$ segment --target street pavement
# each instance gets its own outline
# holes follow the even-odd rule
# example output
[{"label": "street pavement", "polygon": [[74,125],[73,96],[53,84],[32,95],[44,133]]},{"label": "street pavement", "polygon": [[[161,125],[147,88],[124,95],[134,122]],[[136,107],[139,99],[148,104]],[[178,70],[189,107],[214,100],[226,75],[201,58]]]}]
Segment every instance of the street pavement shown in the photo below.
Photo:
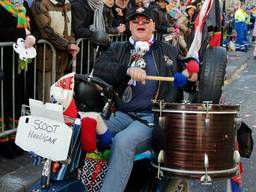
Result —
[{"label": "street pavement", "polygon": [[226,71],[226,80],[228,81],[232,80],[232,78],[236,72],[237,73],[245,64],[246,66],[246,61],[252,57],[252,50],[251,48],[248,52],[234,51],[228,51],[227,53],[228,61]]},{"label": "street pavement", "polygon": [[[15,159],[11,160],[7,160],[0,157],[0,191],[2,192],[4,188],[5,189],[6,189],[6,181],[8,180],[12,182],[20,182],[19,186],[20,185],[27,185],[22,187],[18,187],[16,191],[23,191],[28,188],[28,185],[32,185],[30,183],[36,179],[40,179],[39,178],[40,174],[40,169],[42,168],[37,168],[37,169],[33,167],[29,156],[25,153],[24,155],[16,157]],[[225,83],[228,84],[232,79],[235,74],[246,65],[246,61],[252,57],[252,49],[247,52],[228,52],[228,61],[226,71]],[[33,172],[31,171],[39,173],[38,174],[38,178],[36,178],[36,174],[30,174],[33,178],[33,180],[30,178],[25,178],[28,180],[30,179],[32,181],[31,182],[25,181],[24,182],[20,181],[23,179],[13,175],[17,174],[16,173],[20,174],[22,170]],[[13,190],[9,190],[9,191],[14,191],[14,187]],[[14,176],[14,179],[10,179]],[[8,190],[4,190],[7,192]]]}]

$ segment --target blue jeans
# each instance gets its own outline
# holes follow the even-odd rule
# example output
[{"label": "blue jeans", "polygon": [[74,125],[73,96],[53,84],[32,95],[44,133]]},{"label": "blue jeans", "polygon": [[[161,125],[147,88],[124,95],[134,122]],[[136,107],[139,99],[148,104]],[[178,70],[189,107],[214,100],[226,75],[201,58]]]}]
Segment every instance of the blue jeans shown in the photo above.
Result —
[{"label": "blue jeans", "polygon": [[[110,119],[106,121],[107,127],[111,130],[114,135],[112,143],[110,160],[110,164],[101,189],[101,192],[123,192],[127,184],[132,170],[134,159],[135,154],[141,152],[145,151],[151,148],[152,128],[139,121],[133,119],[127,114],[120,112],[116,112],[115,116],[112,115]],[[154,119],[153,113],[137,113],[137,116],[149,123],[153,123]]]}]

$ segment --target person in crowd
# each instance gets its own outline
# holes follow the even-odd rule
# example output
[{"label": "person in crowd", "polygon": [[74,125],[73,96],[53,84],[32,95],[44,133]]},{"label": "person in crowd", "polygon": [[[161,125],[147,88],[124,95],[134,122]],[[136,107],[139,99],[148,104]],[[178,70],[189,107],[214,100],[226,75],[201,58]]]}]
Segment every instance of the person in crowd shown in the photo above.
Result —
[{"label": "person in crowd", "polygon": [[[252,16],[254,17],[253,21],[254,20],[252,32],[252,42],[256,42],[256,14]],[[255,9],[256,9],[256,8],[255,7]]]},{"label": "person in crowd", "polygon": [[256,46],[254,46],[253,56],[255,60],[256,58]]},{"label": "person in crowd", "polygon": [[[72,18],[72,29],[75,35],[75,39],[84,38],[85,38],[89,40],[93,37],[92,36],[95,31],[106,31],[105,25],[105,21],[103,15],[104,1],[102,0],[74,0],[71,2]],[[94,52],[92,48],[87,48],[89,47],[84,46],[83,52],[78,56],[76,64],[76,73],[89,73],[91,72],[87,70],[88,65],[90,69],[93,64],[94,56]],[[88,58],[88,52],[90,52],[90,58]],[[83,53],[83,59],[81,56]],[[87,41],[85,40],[85,42],[89,42]]]},{"label": "person in crowd", "polygon": [[71,10],[72,8],[72,28],[75,34],[76,39],[81,38],[90,38],[93,32],[96,31],[105,31],[105,25],[103,15],[103,9],[104,5],[103,0],[73,0],[72,3]]},{"label": "person in crowd", "polygon": [[236,50],[238,50],[245,51],[247,48],[247,44],[245,31],[246,25],[246,15],[244,13],[243,6],[240,1],[235,5],[236,12],[235,10],[235,29],[237,33],[236,44]]},{"label": "person in crowd", "polygon": [[[172,82],[164,82],[154,81],[146,80],[147,75],[158,76],[164,76],[169,77],[173,76],[179,66],[178,61],[179,52],[176,48],[169,44],[154,39],[155,23],[154,17],[151,9],[144,7],[139,8],[135,8],[130,11],[128,16],[129,28],[131,32],[131,36],[127,42],[118,42],[112,43],[110,47],[96,59],[93,75],[100,78],[114,87],[120,97],[117,106],[117,112],[106,121],[107,126],[114,135],[111,148],[110,163],[100,191],[103,192],[111,192],[109,191],[121,192],[125,190],[133,165],[134,158],[136,153],[145,151],[151,147],[152,129],[154,122],[154,116],[151,103],[151,99],[160,99],[168,102],[177,101],[177,91]],[[146,65],[139,66],[135,61],[137,57],[131,53],[136,53],[135,49],[140,50],[145,50],[143,58]],[[197,73],[192,73],[191,79],[197,80]]]},{"label": "person in crowd", "polygon": [[[71,28],[71,6],[68,1],[56,0],[35,0],[31,6],[33,17],[40,31],[42,38],[49,41],[56,49],[56,80],[63,76],[68,67],[68,65],[70,58],[75,58],[79,51],[79,47],[75,43],[75,39],[72,33]],[[52,71],[52,53],[51,49],[44,50],[44,45],[38,45],[37,48],[38,55],[37,56],[37,85],[38,97],[42,100],[49,101],[49,89],[51,85],[55,80],[52,79],[52,73],[55,73],[55,71]]]},{"label": "person in crowd", "polygon": [[124,23],[120,23],[116,28],[114,25],[114,16],[113,9],[112,9],[114,4],[114,0],[104,0],[104,4],[103,13],[105,24],[106,32],[110,34],[120,34],[125,32],[126,28]]},{"label": "person in crowd", "polygon": [[126,13],[128,8],[129,0],[115,0],[113,8],[114,12],[114,21],[113,26],[119,26],[121,24],[126,24]]},{"label": "person in crowd", "polygon": [[178,28],[179,26],[180,31],[180,35],[184,40],[185,38],[186,46],[184,48],[184,50],[188,50],[192,42],[193,36],[192,34],[193,30],[194,23],[193,18],[194,12],[195,14],[196,7],[192,5],[188,5],[185,10],[185,14],[184,12],[181,17],[178,18],[177,23]]},{"label": "person in crowd", "polygon": [[[0,133],[5,130],[11,129],[17,127],[17,123],[20,116],[21,110],[21,104],[27,103],[28,99],[32,94],[33,73],[31,73],[32,67],[28,67],[26,82],[24,79],[24,73],[18,74],[18,64],[16,58],[13,66],[13,59],[12,61],[13,51],[13,47],[5,47],[3,50],[4,55],[0,55],[0,59],[4,62],[0,70],[2,73],[3,87],[0,86],[3,90],[3,98],[0,97]],[[24,39],[24,44],[26,48],[32,47],[36,42],[35,34],[32,34],[33,25],[30,16],[30,14],[27,3],[22,0],[0,0],[0,42],[16,42],[18,38]],[[16,154],[10,143],[12,143],[15,138],[14,136],[8,137],[9,136],[0,137],[0,154],[7,158],[13,158]],[[24,84],[26,84],[26,90]]]},{"label": "person in crowd", "polygon": [[161,32],[162,33],[169,33],[174,31],[174,27],[169,25],[168,16],[166,11],[166,7],[168,3],[168,0],[156,0],[156,7],[155,5],[154,10],[158,16],[157,18],[156,16],[156,27],[157,31]]},{"label": "person in crowd", "polygon": [[252,12],[252,10],[250,10],[249,13],[250,20],[249,31],[252,39],[251,40],[252,43],[254,39],[253,36],[253,31],[255,23],[255,17]]}]

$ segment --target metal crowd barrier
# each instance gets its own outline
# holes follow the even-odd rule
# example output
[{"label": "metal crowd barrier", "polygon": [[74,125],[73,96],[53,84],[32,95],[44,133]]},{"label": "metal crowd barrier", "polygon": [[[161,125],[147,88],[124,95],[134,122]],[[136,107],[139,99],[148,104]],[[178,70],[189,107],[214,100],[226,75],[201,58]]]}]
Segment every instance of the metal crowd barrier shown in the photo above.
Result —
[{"label": "metal crowd barrier", "polygon": [[[15,79],[17,78],[17,74],[15,65],[18,65],[18,55],[12,49],[14,42],[0,42],[0,68],[3,72],[7,65],[12,65],[12,72],[11,76],[12,82],[10,83],[12,91],[12,95],[6,95],[6,91],[4,88],[5,83],[3,79],[0,83],[0,116],[1,120],[0,131],[0,137],[6,136],[15,133],[17,129],[15,119],[20,118],[16,116],[15,106],[17,97],[19,96],[19,93],[16,93],[16,88]],[[36,68],[37,64],[37,58],[35,58],[32,63],[29,64],[30,72],[25,72],[18,75],[24,75],[23,89],[25,94],[24,99],[25,97],[24,103],[28,103],[28,97],[36,99],[37,97],[37,72]],[[36,43],[42,44],[44,48],[44,52],[43,57],[44,59],[48,56],[45,54],[45,50],[50,47],[53,54],[52,59],[52,83],[56,82],[56,51],[53,45],[49,42],[45,40],[40,40]],[[4,97],[9,97],[9,101],[11,102],[12,106],[11,113],[14,120],[12,123],[12,128],[8,128],[4,123],[4,119],[9,117],[5,117],[5,105],[8,105],[3,101],[5,101]],[[33,93],[27,97],[26,92],[27,84],[32,82],[26,82],[30,75],[33,75]],[[45,86],[44,82],[45,78],[43,74],[43,88],[42,92],[45,93],[46,89],[50,88]],[[8,50],[12,55],[5,53],[6,49],[10,49]],[[45,62],[42,67],[45,74]],[[12,62],[10,63],[3,63],[7,60]],[[44,100],[44,98],[41,99]]]},{"label": "metal crowd barrier", "polygon": [[[80,53],[78,54],[76,59],[73,64],[73,71],[75,71],[80,74],[89,74],[92,68],[95,61],[96,55],[96,45],[92,43],[92,42],[90,39],[86,38],[80,38],[76,40],[76,44],[80,47]],[[124,41],[128,40],[128,36],[123,34],[109,34],[109,35],[111,42]]]},{"label": "metal crowd barrier", "polygon": [[[76,43],[80,48],[80,52],[77,56],[76,60],[73,63],[73,72],[75,72],[81,74],[89,74],[95,62],[96,54],[96,47],[89,38],[80,38],[78,39],[77,39]],[[127,41],[129,37],[128,35],[124,34],[109,34],[109,35],[111,42],[118,42]],[[155,39],[160,40],[162,40],[162,33],[158,32],[155,32]],[[99,53],[97,54],[100,54],[100,50]]]}]

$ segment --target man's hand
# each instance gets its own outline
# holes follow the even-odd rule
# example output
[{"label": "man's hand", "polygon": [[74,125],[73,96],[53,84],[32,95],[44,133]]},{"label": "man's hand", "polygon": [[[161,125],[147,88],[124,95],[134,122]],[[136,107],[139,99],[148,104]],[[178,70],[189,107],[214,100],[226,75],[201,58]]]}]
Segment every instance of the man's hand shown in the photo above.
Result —
[{"label": "man's hand", "polygon": [[192,59],[188,61],[186,65],[186,68],[182,73],[189,78],[187,79],[194,82],[197,81],[198,77],[199,67],[199,65],[197,61],[193,59]]},{"label": "man's hand", "polygon": [[131,67],[127,69],[127,75],[129,75],[133,80],[140,81],[143,83],[141,84],[145,84],[146,74],[145,70],[142,69],[137,67]]},{"label": "man's hand", "polygon": [[197,81],[198,77],[198,73],[194,73],[190,74],[190,75],[188,79],[189,80],[193,82]]},{"label": "man's hand", "polygon": [[70,44],[68,48],[69,53],[71,54],[73,58],[76,57],[76,56],[79,52],[80,48],[75,44]]}]

